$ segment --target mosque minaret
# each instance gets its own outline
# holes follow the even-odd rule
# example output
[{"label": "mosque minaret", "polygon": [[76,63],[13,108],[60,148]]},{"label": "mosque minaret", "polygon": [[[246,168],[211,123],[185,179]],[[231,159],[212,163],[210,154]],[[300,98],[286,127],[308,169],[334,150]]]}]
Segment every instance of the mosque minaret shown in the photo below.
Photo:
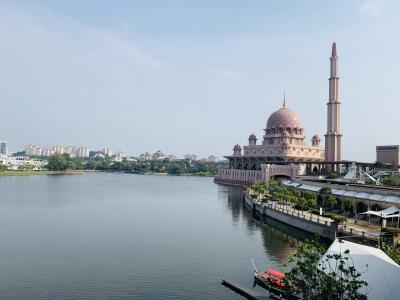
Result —
[{"label": "mosque minaret", "polygon": [[248,139],[248,145],[241,146],[237,143],[234,147],[232,155],[224,156],[229,162],[228,168],[220,170],[216,182],[232,184],[246,184],[256,180],[268,180],[276,176],[294,177],[299,175],[312,174],[325,174],[334,171],[340,171],[341,165],[348,166],[345,161],[342,161],[341,152],[340,105],[338,91],[339,78],[338,73],[338,59],[336,47],[336,43],[333,43],[330,61],[329,98],[327,105],[327,131],[325,135],[325,148],[321,147],[319,135],[315,134],[311,139],[311,144],[307,144],[304,126],[296,112],[289,108],[284,94],[282,107],[270,115],[267,121],[262,138],[258,145],[256,135],[252,133]]},{"label": "mosque minaret", "polygon": [[342,135],[340,129],[340,105],[338,92],[339,88],[338,65],[338,59],[335,41],[332,46],[332,53],[330,59],[330,67],[329,90],[329,100],[327,104],[327,132],[325,135],[325,161],[335,162],[341,160],[341,139]]}]

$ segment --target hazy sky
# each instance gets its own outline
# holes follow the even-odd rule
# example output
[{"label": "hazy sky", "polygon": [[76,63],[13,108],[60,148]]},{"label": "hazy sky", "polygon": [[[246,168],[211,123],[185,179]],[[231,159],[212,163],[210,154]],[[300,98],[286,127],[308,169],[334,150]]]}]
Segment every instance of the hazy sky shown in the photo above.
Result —
[{"label": "hazy sky", "polygon": [[399,130],[400,1],[368,0],[290,1],[242,0],[154,1],[94,1],[0,1],[0,140],[7,140],[12,151],[21,150],[25,144],[34,143],[43,146],[58,144],[88,145],[92,150],[107,147],[136,155],[146,151],[162,150],[166,153],[196,153],[202,156],[231,154],[234,143],[247,144],[248,135],[254,132],[261,141],[267,117],[281,106],[283,90],[286,91],[287,104],[300,115],[306,130],[307,142],[315,132],[322,137],[326,130],[326,103],[328,99],[329,57],[332,42],[336,41],[339,55],[340,89],[344,159],[375,160],[375,145],[400,144]]}]

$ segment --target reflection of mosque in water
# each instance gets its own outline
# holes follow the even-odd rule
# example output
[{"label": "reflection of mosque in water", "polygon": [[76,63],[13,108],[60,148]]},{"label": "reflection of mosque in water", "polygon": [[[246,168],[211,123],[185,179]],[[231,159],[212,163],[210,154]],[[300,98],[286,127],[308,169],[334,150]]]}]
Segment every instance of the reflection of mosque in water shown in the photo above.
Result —
[{"label": "reflection of mosque in water", "polygon": [[305,232],[261,215],[253,213],[253,212],[245,208],[243,200],[244,195],[242,187],[225,186],[219,185],[219,194],[225,194],[224,199],[227,200],[227,205],[232,215],[233,224],[237,224],[241,222],[245,223],[249,234],[251,235],[260,231],[265,251],[267,255],[280,263],[284,263],[295,251],[299,242],[307,238],[314,238],[314,236]]}]

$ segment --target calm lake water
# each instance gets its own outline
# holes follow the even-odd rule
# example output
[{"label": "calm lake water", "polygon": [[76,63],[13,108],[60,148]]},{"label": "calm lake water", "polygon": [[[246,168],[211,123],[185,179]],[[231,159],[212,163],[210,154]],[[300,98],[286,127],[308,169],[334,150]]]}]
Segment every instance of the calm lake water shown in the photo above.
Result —
[{"label": "calm lake water", "polygon": [[253,257],[260,268],[280,267],[295,250],[297,240],[302,234],[280,224],[265,224],[243,208],[241,189],[217,185],[209,178],[158,176],[145,176],[126,174],[86,174],[82,175],[56,176],[0,177],[0,299],[242,299],[241,297],[220,284],[221,277],[227,277],[251,288],[253,282],[251,261]]}]

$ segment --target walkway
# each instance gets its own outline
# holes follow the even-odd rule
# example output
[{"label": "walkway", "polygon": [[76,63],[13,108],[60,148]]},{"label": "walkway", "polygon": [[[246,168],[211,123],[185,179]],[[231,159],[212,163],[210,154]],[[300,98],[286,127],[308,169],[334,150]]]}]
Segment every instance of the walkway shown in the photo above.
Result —
[{"label": "walkway", "polygon": [[[346,233],[352,235],[374,239],[378,238],[380,234],[380,229],[374,228],[370,226],[364,221],[353,219],[347,219],[346,224],[338,224],[338,231]],[[308,211],[303,211],[296,209],[290,205],[279,204],[275,202],[269,202],[268,206],[272,208],[287,214],[297,216],[307,220],[327,226],[331,226],[331,223],[335,221],[331,219],[332,218],[317,215],[312,213]]]},{"label": "walkway", "polygon": [[308,211],[303,211],[296,209],[292,206],[290,205],[278,204],[275,202],[270,202],[266,204],[268,205],[268,207],[272,208],[287,214],[300,217],[301,218],[317,223],[328,226],[330,226],[333,221],[331,218],[318,215],[312,213]]}]

